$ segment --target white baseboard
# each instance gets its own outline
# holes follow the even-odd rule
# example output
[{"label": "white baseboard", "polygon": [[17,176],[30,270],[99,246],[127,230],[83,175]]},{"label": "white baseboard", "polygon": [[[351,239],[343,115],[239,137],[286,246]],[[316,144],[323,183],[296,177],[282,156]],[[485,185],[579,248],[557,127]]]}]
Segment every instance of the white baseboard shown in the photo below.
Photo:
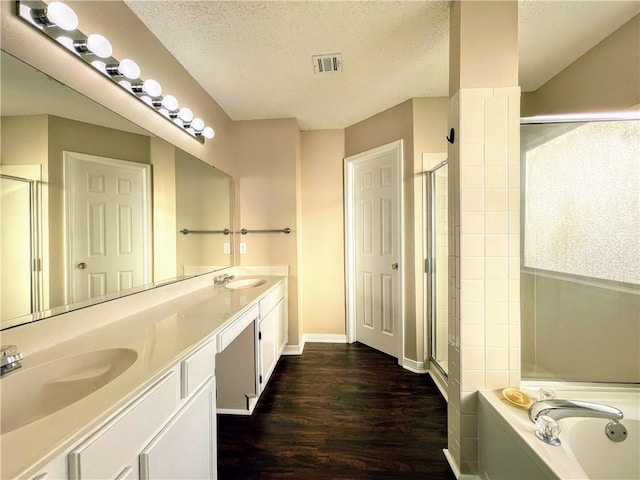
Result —
[{"label": "white baseboard", "polygon": [[244,409],[229,409],[217,408],[216,410],[217,414],[241,415],[249,416],[252,413],[248,410]]},{"label": "white baseboard", "polygon": [[303,352],[304,348],[304,344],[300,345],[291,345],[287,344],[284,349],[282,353],[282,355],[301,355]]},{"label": "white baseboard", "polygon": [[427,370],[425,368],[424,362],[420,362],[405,358],[404,357],[401,364],[403,368],[415,373],[422,374],[427,373]]},{"label": "white baseboard", "polygon": [[449,453],[448,449],[443,449],[443,452],[448,463],[457,480],[481,480],[481,476],[469,474],[464,474],[460,473],[460,469],[452,455]]},{"label": "white baseboard", "polygon": [[303,334],[304,343],[347,343],[347,339],[345,334]]},{"label": "white baseboard", "polygon": [[283,350],[282,355],[301,355],[305,349],[305,344],[309,342],[314,343],[347,343],[346,335],[342,334],[303,334],[302,339],[302,343],[299,345],[293,345],[287,344]]}]

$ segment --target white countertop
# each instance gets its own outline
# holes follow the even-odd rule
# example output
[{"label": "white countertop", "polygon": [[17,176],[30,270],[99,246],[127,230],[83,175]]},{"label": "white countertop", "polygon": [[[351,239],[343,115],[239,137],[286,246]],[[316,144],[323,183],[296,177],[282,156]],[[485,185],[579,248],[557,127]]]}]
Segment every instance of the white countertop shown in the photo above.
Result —
[{"label": "white countertop", "polygon": [[[98,390],[63,409],[23,427],[1,435],[1,478],[9,478],[34,473],[76,443],[93,429],[114,414],[121,407],[159,379],[164,373],[201,345],[215,338],[217,333],[274,287],[286,278],[282,276],[251,276],[267,280],[265,284],[253,288],[237,290],[211,285],[106,325],[25,357],[22,368],[15,373],[46,362],[82,353],[111,348],[128,348],[137,352],[138,358],[125,372]],[[85,309],[86,315],[92,315],[92,307]]]}]

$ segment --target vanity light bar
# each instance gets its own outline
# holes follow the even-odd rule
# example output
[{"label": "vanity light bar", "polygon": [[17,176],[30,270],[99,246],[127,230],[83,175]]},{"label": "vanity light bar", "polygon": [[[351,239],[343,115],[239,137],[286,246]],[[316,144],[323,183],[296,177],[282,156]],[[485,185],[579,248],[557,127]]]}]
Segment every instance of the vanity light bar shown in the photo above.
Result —
[{"label": "vanity light bar", "polygon": [[176,98],[171,95],[162,95],[162,87],[157,80],[140,78],[141,72],[136,62],[131,59],[118,60],[112,56],[113,50],[108,38],[96,33],[86,35],[78,29],[79,21],[73,9],[62,2],[54,1],[47,4],[39,0],[17,0],[18,15],[29,24],[60,44],[79,57],[86,63],[103,74],[126,91],[202,143],[207,139],[212,139],[216,132],[210,127],[206,126],[203,120],[194,116],[193,112],[185,106],[180,107]]}]

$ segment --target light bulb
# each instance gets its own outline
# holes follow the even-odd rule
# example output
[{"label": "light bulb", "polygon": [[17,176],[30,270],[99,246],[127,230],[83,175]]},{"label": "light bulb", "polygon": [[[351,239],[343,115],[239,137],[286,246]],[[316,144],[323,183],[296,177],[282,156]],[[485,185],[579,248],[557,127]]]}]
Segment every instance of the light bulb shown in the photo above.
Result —
[{"label": "light bulb", "polygon": [[45,11],[46,19],[52,24],[64,30],[69,31],[76,30],[79,24],[78,18],[74,11],[68,6],[62,2],[54,1],[47,6]]},{"label": "light bulb", "polygon": [[106,38],[98,34],[92,34],[85,40],[79,40],[74,42],[73,46],[78,53],[83,54],[90,53],[101,58],[109,58],[112,54],[113,50],[111,44]]},{"label": "light bulb", "polygon": [[133,92],[140,95],[145,94],[151,97],[155,98],[160,96],[162,92],[162,89],[159,83],[154,80],[150,79],[145,81],[141,84],[132,84],[132,90]]},{"label": "light bulb", "polygon": [[154,97],[159,97],[162,93],[162,88],[160,84],[156,81],[152,79],[147,79],[143,84],[143,89],[149,96]]},{"label": "light bulb", "polygon": [[204,122],[202,119],[198,118],[194,118],[191,123],[191,126],[194,130],[198,132],[203,130],[205,126]]},{"label": "light bulb", "polygon": [[165,108],[159,108],[158,111],[161,114],[166,117],[169,117],[169,111]]},{"label": "light bulb", "polygon": [[98,70],[103,73],[107,73],[106,69],[106,65],[105,62],[99,60],[95,60],[91,62],[91,65]]},{"label": "light bulb", "polygon": [[64,36],[60,36],[56,38],[57,43],[58,42],[65,47],[71,50],[75,49],[74,48],[74,41],[70,37]]},{"label": "light bulb", "polygon": [[202,132],[202,134],[205,138],[210,139],[212,139],[213,138],[215,134],[214,130],[210,127],[206,127]]},{"label": "light bulb", "polygon": [[188,108],[184,107],[179,110],[178,114],[178,118],[184,122],[186,123],[190,123],[193,119],[194,116],[192,111]]},{"label": "light bulb", "polygon": [[165,95],[162,100],[161,104],[168,112],[174,111],[178,109],[178,102],[176,98],[174,96],[170,95]]},{"label": "light bulb", "polygon": [[140,97],[140,101],[141,99],[142,101],[150,106],[153,106],[153,103],[152,98],[147,95],[144,95]]},{"label": "light bulb", "polygon": [[130,91],[132,90],[131,84],[129,81],[125,80],[121,80],[117,83],[121,86],[126,89]]},{"label": "light bulb", "polygon": [[134,80],[140,77],[140,69],[138,65],[132,60],[128,59],[123,59],[120,63],[118,68],[121,74],[127,78]]},{"label": "light bulb", "polygon": [[92,34],[88,36],[86,43],[87,49],[92,53],[98,57],[103,58],[108,58],[112,56],[113,50],[112,46],[108,39],[101,35],[97,34]]},{"label": "light bulb", "polygon": [[123,76],[132,80],[136,80],[140,75],[140,69],[136,63],[132,60],[128,59],[123,59],[119,64],[107,66],[107,71],[110,75],[115,76]]},{"label": "light bulb", "polygon": [[185,129],[189,134],[194,135],[196,134],[195,130],[191,127],[188,127]]}]

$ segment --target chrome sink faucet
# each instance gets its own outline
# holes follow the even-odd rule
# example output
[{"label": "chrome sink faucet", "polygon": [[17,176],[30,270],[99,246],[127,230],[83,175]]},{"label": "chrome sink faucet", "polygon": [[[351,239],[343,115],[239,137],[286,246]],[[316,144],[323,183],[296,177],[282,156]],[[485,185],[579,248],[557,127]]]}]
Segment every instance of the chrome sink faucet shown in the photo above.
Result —
[{"label": "chrome sink faucet", "polygon": [[220,275],[215,277],[214,280],[214,284],[217,285],[223,285],[227,283],[235,278],[235,275],[223,274]]},{"label": "chrome sink faucet", "polygon": [[546,399],[534,402],[529,409],[529,417],[536,425],[536,436],[546,443],[556,446],[560,445],[558,420],[569,417],[600,418],[610,420],[605,429],[605,433],[610,440],[617,442],[623,441],[627,435],[627,430],[619,421],[623,419],[623,412],[614,407],[596,403],[573,400],[555,399]]},{"label": "chrome sink faucet", "polygon": [[1,376],[11,371],[21,367],[21,363],[20,362],[23,358],[23,354],[17,351],[17,347],[14,345],[2,345],[1,347],[0,366],[0,376]]}]

